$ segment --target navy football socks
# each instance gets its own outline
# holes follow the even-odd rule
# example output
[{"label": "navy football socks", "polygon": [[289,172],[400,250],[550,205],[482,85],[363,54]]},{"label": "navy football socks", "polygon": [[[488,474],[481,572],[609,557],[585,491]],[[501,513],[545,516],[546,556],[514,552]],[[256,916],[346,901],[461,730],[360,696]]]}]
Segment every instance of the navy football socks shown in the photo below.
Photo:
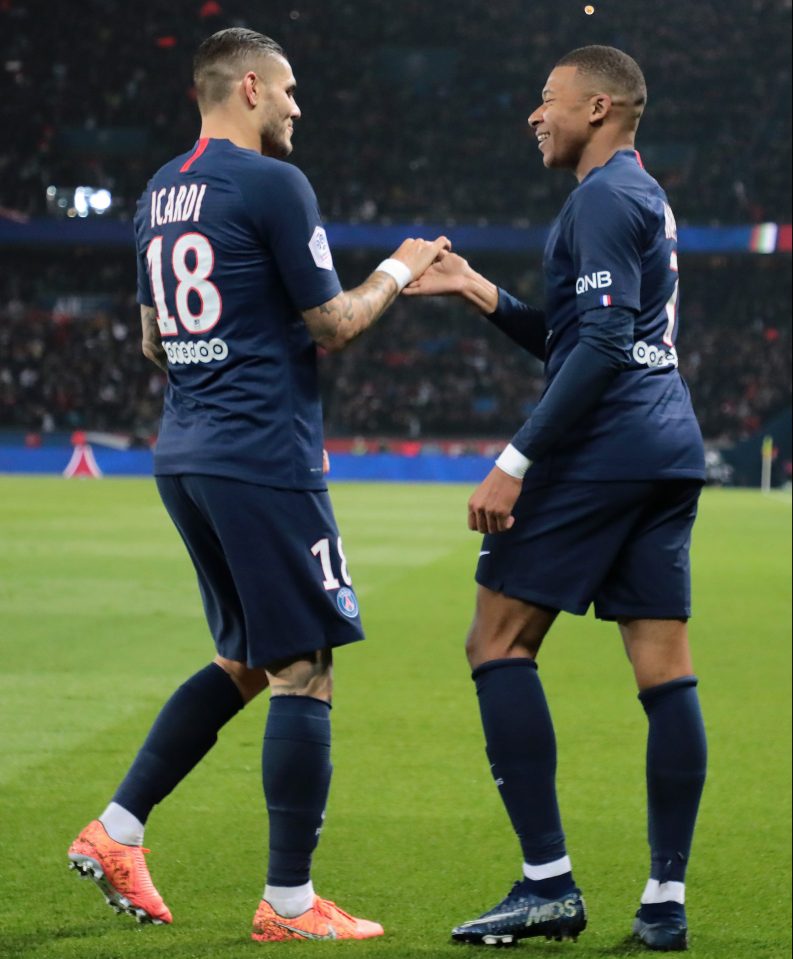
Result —
[{"label": "navy football socks", "polygon": [[160,712],[130,769],[112,799],[144,824],[153,807],[168,795],[215,744],[218,732],[244,705],[242,696],[231,677],[217,664],[211,663],[184,683],[173,695]]},{"label": "navy football socks", "polygon": [[275,695],[271,697],[262,753],[263,784],[269,817],[269,853],[267,885],[280,887],[299,886],[309,882],[312,855],[318,842],[328,795],[332,770],[330,759],[331,728],[329,703],[312,697]]},{"label": "navy football socks", "polygon": [[[555,863],[567,857],[556,794],[556,742],[551,718],[535,662],[527,658],[491,660],[475,669],[472,675],[476,685],[481,716],[492,773],[522,848],[524,861],[532,866]],[[560,875],[522,881],[525,890],[546,898],[554,898],[568,890],[573,884],[572,874],[568,871]]]},{"label": "navy football socks", "polygon": [[661,883],[684,881],[700,799],[705,780],[707,756],[706,737],[696,688],[697,678],[689,675],[642,691],[639,696],[649,720],[647,752],[648,834],[651,851],[651,878]]}]

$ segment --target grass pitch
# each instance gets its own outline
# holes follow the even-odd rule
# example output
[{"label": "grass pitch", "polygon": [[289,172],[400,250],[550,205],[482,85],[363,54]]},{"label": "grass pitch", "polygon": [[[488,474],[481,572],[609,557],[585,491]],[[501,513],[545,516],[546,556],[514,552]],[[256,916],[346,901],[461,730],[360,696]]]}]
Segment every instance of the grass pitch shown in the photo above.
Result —
[{"label": "grass pitch", "polygon": [[[519,873],[520,855],[488,772],[473,691],[461,647],[474,602],[472,575],[479,539],[465,529],[466,487],[341,485],[332,493],[370,639],[338,653],[334,725],[334,786],[313,876],[318,890],[353,912],[383,921],[388,935],[374,942],[260,946],[247,938],[264,879],[266,824],[258,766],[266,701],[256,702],[230,725],[205,761],[152,816],[147,834],[153,878],[176,916],[173,927],[140,927],[107,909],[94,887],[66,871],[66,847],[78,830],[104,807],[165,698],[213,654],[188,559],[149,481],[0,478],[0,951],[2,959],[183,959],[281,954],[396,959],[461,957],[471,949],[449,944],[448,929],[498,901]],[[708,490],[695,537],[695,614],[691,632],[710,744],[710,769],[689,876],[689,917],[696,959],[772,959],[790,955],[790,497]],[[643,763],[645,722],[614,626],[562,616],[542,655],[543,676],[558,729],[560,799],[576,874],[590,907],[590,926],[576,945],[527,941],[515,955],[595,957],[644,955],[626,938],[646,874]]]}]

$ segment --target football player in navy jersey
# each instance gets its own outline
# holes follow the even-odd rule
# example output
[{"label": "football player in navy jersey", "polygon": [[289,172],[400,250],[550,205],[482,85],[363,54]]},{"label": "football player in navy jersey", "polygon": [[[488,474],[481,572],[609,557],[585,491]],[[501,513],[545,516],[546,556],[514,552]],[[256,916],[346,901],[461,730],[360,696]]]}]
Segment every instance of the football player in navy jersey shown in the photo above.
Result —
[{"label": "football player in navy jersey", "polygon": [[316,345],[340,350],[381,316],[407,283],[421,275],[450,243],[408,239],[362,285],[346,293],[339,283],[313,191],[304,174],[287,162],[298,110],[293,72],[280,45],[250,29],[230,28],[208,38],[197,51],[193,72],[203,127],[195,147],[160,168],[143,192],[135,218],[143,352],[169,374],[163,416],[154,458],[157,487],[193,561],[217,656],[168,700],[106,811],[82,831],[68,851],[72,866],[98,883],[110,905],[145,922],[169,923],[173,917],[151,881],[141,848],[147,815],[210,750],[222,726],[267,686],[272,691],[262,754],[263,785],[269,817],[269,855],[266,886],[254,919],[253,938],[260,941],[362,939],[383,934],[381,925],[353,917],[314,893],[309,870],[323,820],[331,775],[330,724],[333,648],[362,639],[358,603],[325,483],[322,417],[316,370]]},{"label": "football player in navy jersey", "polygon": [[596,616],[618,624],[650,725],[646,761],[651,871],[632,930],[650,950],[683,950],[688,945],[683,884],[706,767],[706,742],[687,637],[690,602],[689,545],[704,473],[703,442],[677,360],[678,272],[676,223],[664,192],[643,168],[633,140],[646,102],[646,84],[636,61],[614,47],[592,46],[573,51],[557,63],[529,120],[546,168],[570,170],[579,180],[550,231],[544,258],[546,308],[533,309],[490,282],[456,254],[448,253],[404,291],[410,295],[454,294],[471,303],[520,346],[544,360],[548,382],[540,402],[468,502],[468,528],[485,534],[476,575],[478,586],[476,610],[467,645],[493,774],[521,845],[524,875],[504,900],[484,915],[454,928],[452,937],[463,942],[500,944],[531,936],[575,938],[586,925],[586,912],[566,848],[555,791],[556,747],[553,727],[537,669],[537,652],[560,610],[582,615],[594,601]]}]

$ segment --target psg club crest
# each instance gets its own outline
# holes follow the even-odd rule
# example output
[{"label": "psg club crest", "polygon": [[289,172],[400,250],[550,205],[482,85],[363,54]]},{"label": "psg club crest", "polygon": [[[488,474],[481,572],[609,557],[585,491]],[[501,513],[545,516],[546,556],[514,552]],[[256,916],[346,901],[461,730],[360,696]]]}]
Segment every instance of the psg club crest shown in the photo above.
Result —
[{"label": "psg club crest", "polygon": [[337,605],[341,613],[345,616],[351,619],[356,618],[359,612],[359,608],[357,599],[353,591],[347,587],[343,587],[338,592],[336,598]]}]

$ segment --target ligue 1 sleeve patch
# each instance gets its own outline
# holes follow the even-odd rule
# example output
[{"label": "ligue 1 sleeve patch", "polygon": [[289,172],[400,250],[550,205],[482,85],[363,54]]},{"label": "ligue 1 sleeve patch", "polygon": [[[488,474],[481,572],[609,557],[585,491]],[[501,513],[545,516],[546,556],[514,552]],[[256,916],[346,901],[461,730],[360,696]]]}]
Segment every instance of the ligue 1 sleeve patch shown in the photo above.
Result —
[{"label": "ligue 1 sleeve patch", "polygon": [[333,269],[333,263],[331,251],[328,242],[326,232],[321,226],[317,226],[308,244],[312,256],[317,267],[329,271]]},{"label": "ligue 1 sleeve patch", "polygon": [[343,587],[337,592],[336,601],[339,611],[345,616],[351,619],[357,618],[359,612],[359,608],[357,599],[353,591],[347,587]]}]

